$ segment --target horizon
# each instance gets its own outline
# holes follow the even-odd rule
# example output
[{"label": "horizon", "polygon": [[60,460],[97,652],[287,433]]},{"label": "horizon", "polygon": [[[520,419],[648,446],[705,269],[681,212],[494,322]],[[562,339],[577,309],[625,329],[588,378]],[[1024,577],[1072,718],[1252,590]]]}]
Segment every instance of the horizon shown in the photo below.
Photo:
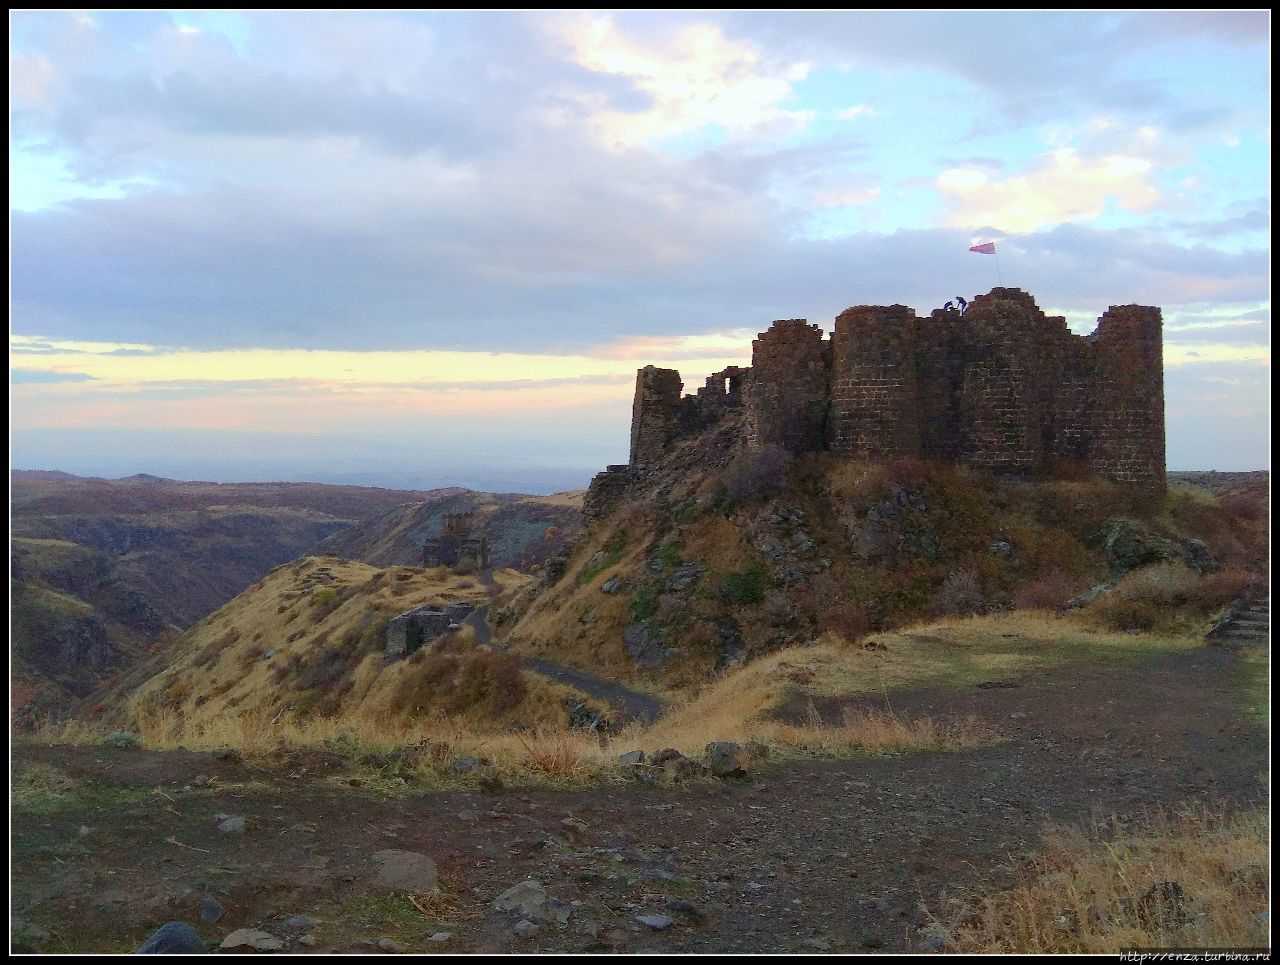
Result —
[{"label": "horizon", "polygon": [[[751,339],[774,319],[804,316],[826,329],[850,303],[909,304],[917,314],[1001,284],[1029,292],[1044,311],[1086,334],[1111,304],[1151,303],[1163,310],[1167,463],[1245,472],[1270,466],[1270,15],[1267,11],[1092,13],[308,13],[37,11],[10,14],[10,466],[110,478],[142,473],[207,481],[415,480],[526,493],[581,488],[606,464],[626,462],[635,369],[650,363],[679,369],[690,393],[713,371],[750,363]],[[968,251],[993,241],[997,257]]]}]

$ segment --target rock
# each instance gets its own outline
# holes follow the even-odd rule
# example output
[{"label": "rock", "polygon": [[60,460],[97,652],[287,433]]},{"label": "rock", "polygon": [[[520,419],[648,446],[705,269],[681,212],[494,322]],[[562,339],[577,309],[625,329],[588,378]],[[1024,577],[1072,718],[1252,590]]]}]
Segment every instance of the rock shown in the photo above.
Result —
[{"label": "rock", "polygon": [[669,782],[677,782],[705,775],[706,770],[701,764],[686,757],[678,751],[669,748],[661,751],[654,755],[653,764],[662,778]]},{"label": "rock", "polygon": [[513,929],[517,935],[523,938],[530,938],[537,934],[540,929],[538,925],[527,919],[521,919],[514,927]]},{"label": "rock", "polygon": [[636,915],[634,920],[656,931],[663,931],[670,927],[674,924],[674,919],[667,915],[663,914],[650,914]]},{"label": "rock", "polygon": [[452,768],[455,774],[466,774],[481,769],[484,765],[480,759],[473,757],[461,757],[455,761]]},{"label": "rock", "polygon": [[650,626],[647,621],[638,621],[628,625],[623,631],[623,646],[626,653],[638,663],[651,669],[657,669],[670,662],[676,656],[665,644],[660,634]]},{"label": "rock", "polygon": [[217,830],[223,833],[244,833],[246,828],[246,819],[242,816],[224,816],[226,817],[217,824]]},{"label": "rock", "polygon": [[319,920],[307,914],[296,914],[288,918],[284,923],[285,927],[295,930],[304,930],[309,929],[320,923]]},{"label": "rock", "polygon": [[621,577],[616,576],[607,580],[601,585],[600,590],[607,594],[612,594],[617,592],[623,588],[625,584]]},{"label": "rock", "polygon": [[675,571],[671,578],[666,581],[665,587],[668,592],[680,592],[692,586],[701,576],[705,569],[698,563],[682,563]]},{"label": "rock", "polygon": [[712,774],[718,777],[737,777],[745,775],[750,762],[749,756],[739,744],[732,742],[712,742],[705,745],[707,764]]},{"label": "rock", "polygon": [[316,938],[312,934],[308,933],[300,936],[297,940],[298,944],[308,948],[313,947],[317,944]]},{"label": "rock", "polygon": [[434,933],[429,936],[429,940],[435,942],[444,942],[448,940],[452,937],[452,932],[446,931],[440,931]]},{"label": "rock", "polygon": [[1184,563],[1199,574],[1203,575],[1219,570],[1219,565],[1206,544],[1200,540],[1192,538],[1183,543],[1182,555]]},{"label": "rock", "polygon": [[1012,559],[1016,554],[1015,548],[1010,542],[1003,540],[994,540],[989,545],[989,550],[992,554],[1000,557],[1004,559]]},{"label": "rock", "polygon": [[570,729],[594,732],[608,730],[608,720],[605,714],[574,698],[565,698],[564,704],[568,714]]},{"label": "rock", "polygon": [[403,953],[405,950],[400,944],[391,939],[385,937],[378,940],[377,945],[378,949],[386,953],[397,954]]},{"label": "rock", "polygon": [[646,758],[644,750],[635,750],[623,754],[618,757],[618,765],[626,767],[644,764]]},{"label": "rock", "polygon": [[827,940],[819,937],[813,937],[804,940],[803,944],[808,947],[812,948],[819,951],[829,951],[831,946]]},{"label": "rock", "polygon": [[1118,574],[1175,556],[1181,555],[1167,538],[1152,533],[1135,521],[1122,519],[1112,523],[1105,533],[1104,545],[1112,571]]},{"label": "rock", "polygon": [[664,908],[668,911],[694,921],[701,921],[704,917],[703,913],[691,902],[686,899],[675,897],[670,897],[664,903]]},{"label": "rock", "polygon": [[225,911],[224,906],[214,897],[210,896],[205,898],[201,904],[200,913],[201,921],[207,924],[214,924],[224,915]]},{"label": "rock", "polygon": [[[38,926],[21,919],[11,918],[11,927],[10,931],[12,951],[27,953],[38,951],[40,947],[51,939],[50,933]],[[181,923],[169,923],[176,926]]]},{"label": "rock", "polygon": [[276,951],[284,948],[284,942],[279,938],[266,932],[250,928],[242,928],[234,931],[224,938],[220,946],[223,950],[229,950],[241,948],[251,948],[258,951]]},{"label": "rock", "polygon": [[375,852],[370,858],[376,867],[372,883],[377,888],[412,894],[427,894],[438,890],[438,874],[436,864],[429,856],[416,852],[392,849]]},{"label": "rock", "polygon": [[166,923],[144,941],[135,954],[204,954],[208,952],[208,948],[191,925],[175,921]]},{"label": "rock", "polygon": [[744,749],[747,754],[749,759],[754,762],[769,758],[770,750],[769,745],[753,740],[748,740],[744,746]]},{"label": "rock", "polygon": [[554,916],[547,910],[547,894],[545,888],[541,882],[531,879],[520,882],[501,893],[495,900],[492,907],[496,910],[504,912],[511,911],[517,912],[523,916],[546,920]]}]

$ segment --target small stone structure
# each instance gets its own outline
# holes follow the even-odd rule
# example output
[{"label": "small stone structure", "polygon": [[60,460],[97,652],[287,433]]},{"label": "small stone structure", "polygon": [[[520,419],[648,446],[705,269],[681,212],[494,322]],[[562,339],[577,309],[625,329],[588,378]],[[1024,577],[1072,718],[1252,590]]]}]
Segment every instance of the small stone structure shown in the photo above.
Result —
[{"label": "small stone structure", "polygon": [[475,521],[474,514],[469,512],[444,515],[441,535],[426,540],[423,550],[423,566],[444,565],[455,569],[472,571],[487,569],[490,563],[489,546],[487,536],[473,534]]},{"label": "small stone structure", "polygon": [[443,604],[429,603],[400,614],[388,622],[386,633],[386,653],[393,657],[408,656],[425,644],[429,643],[451,628],[461,623],[473,609],[473,605],[466,603]]},{"label": "small stone structure", "polygon": [[1162,491],[1166,484],[1161,312],[1155,306],[1111,306],[1090,336],[1074,335],[1062,316],[1045,316],[1030,295],[1016,288],[996,288],[971,300],[966,311],[939,309],[922,319],[904,305],[852,307],[837,317],[832,338],[801,318],[777,321],[754,341],[751,368],[732,367],[710,377],[696,395],[684,395],[680,372],[648,365],[637,373],[629,467],[612,466],[594,479],[584,501],[584,515],[596,519],[625,494],[629,482],[664,458],[678,439],[691,435],[734,410],[740,410],[748,449],[778,447],[793,454],[822,450],[852,457],[921,457],[1017,476],[1050,476],[1076,466],[1124,483]]}]

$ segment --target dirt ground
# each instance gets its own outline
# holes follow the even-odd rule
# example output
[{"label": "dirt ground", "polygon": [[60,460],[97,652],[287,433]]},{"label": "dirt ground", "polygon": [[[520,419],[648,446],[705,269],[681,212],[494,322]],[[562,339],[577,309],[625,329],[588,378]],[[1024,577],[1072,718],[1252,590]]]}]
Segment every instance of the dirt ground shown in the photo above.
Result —
[{"label": "dirt ground", "polygon": [[[220,760],[213,754],[29,745],[15,747],[15,770],[70,781],[64,797],[14,807],[11,913],[51,933],[45,951],[129,951],[165,920],[187,921],[214,945],[234,929],[251,925],[281,937],[289,951],[375,950],[384,937],[405,951],[868,952],[919,949],[926,911],[946,888],[1009,884],[1022,856],[1036,848],[1047,822],[1079,823],[1100,817],[1135,818],[1154,807],[1211,799],[1231,805],[1254,803],[1267,795],[1268,734],[1241,701],[1243,663],[1231,649],[1207,647],[1120,663],[1071,664],[983,688],[894,692],[886,703],[902,718],[972,714],[993,722],[1007,740],[977,751],[765,764],[749,781],[702,781],[672,788],[627,783],[584,790],[511,789],[383,794],[370,785],[349,759],[315,753],[294,753],[258,763]],[[418,908],[404,895],[380,894],[369,887],[370,855],[386,848],[423,852],[437,861],[444,895]],[[570,910],[567,924],[545,924],[521,938],[510,915],[492,910],[494,897],[525,878],[537,879]],[[246,817],[244,834],[220,833],[212,820],[218,811]],[[826,703],[818,712],[837,716],[846,705],[886,707],[884,696]],[[201,902],[212,895],[226,908],[217,924],[200,923]],[[673,923],[658,931],[635,919],[643,914],[666,914]],[[284,920],[299,913],[315,920],[287,927]],[[310,949],[297,944],[303,931],[313,937]]]}]

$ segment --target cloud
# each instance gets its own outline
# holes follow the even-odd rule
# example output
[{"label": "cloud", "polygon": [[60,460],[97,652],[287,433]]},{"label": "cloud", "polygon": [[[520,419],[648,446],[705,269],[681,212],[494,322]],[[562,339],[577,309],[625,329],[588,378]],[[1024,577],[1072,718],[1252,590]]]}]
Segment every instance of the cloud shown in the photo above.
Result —
[{"label": "cloud", "polygon": [[947,224],[966,227],[993,227],[1003,232],[1023,233],[1054,224],[1098,218],[1111,201],[1128,210],[1144,211],[1161,201],[1161,192],[1152,184],[1153,162],[1141,157],[1115,154],[1088,159],[1072,148],[1062,148],[1038,159],[1023,173],[995,180],[979,167],[952,168],[942,172],[935,183],[949,209]]},{"label": "cloud", "polygon": [[33,369],[11,368],[9,374],[9,381],[11,385],[35,384],[49,384],[65,382],[81,382],[94,380],[94,376],[84,373],[39,370]]},{"label": "cloud", "polygon": [[803,61],[777,62],[761,53],[752,43],[727,39],[718,26],[701,23],[682,25],[658,43],[628,35],[610,16],[586,16],[565,21],[559,32],[576,62],[589,71],[627,78],[649,101],[643,109],[621,110],[588,98],[592,123],[608,144],[633,145],[655,142],[712,127],[738,136],[766,128],[801,129],[816,117],[814,112],[786,109],[783,104],[794,96],[794,84],[804,79],[810,67]]}]

